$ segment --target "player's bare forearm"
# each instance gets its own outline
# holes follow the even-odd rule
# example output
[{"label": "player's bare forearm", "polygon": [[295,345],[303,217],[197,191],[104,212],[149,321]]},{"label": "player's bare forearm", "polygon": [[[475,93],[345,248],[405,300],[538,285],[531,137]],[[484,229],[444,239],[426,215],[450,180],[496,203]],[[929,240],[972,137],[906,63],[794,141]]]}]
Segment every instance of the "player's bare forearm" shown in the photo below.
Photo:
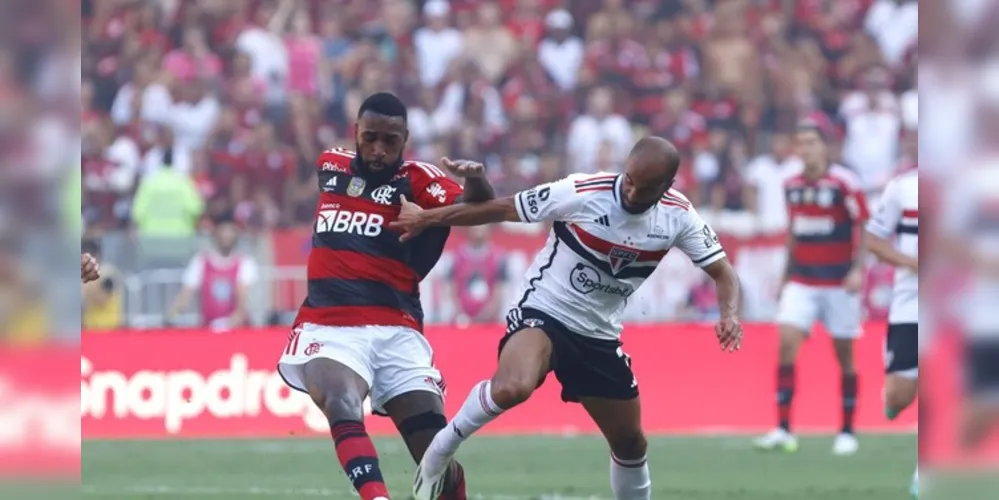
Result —
[{"label": "player's bare forearm", "polygon": [[786,260],[782,277],[782,283],[786,283],[789,277],[793,262],[792,256],[795,243],[795,239],[793,233],[789,230],[787,235],[786,248]]},{"label": "player's bare forearm", "polygon": [[723,258],[703,268],[706,273],[712,278],[715,283],[721,318],[726,319],[738,319],[741,301],[741,288],[738,276],[730,262],[727,258]]},{"label": "player's bare forearm", "polygon": [[866,235],[867,249],[881,261],[895,267],[916,267],[916,258],[902,253],[895,248],[890,241],[868,232]]},{"label": "player's bare forearm", "polygon": [[480,203],[495,199],[495,193],[493,188],[485,175],[480,176],[464,178],[464,191],[461,197],[461,201],[469,203]]},{"label": "player's bare forearm", "polygon": [[449,206],[424,211],[422,215],[428,226],[475,226],[503,222],[520,222],[515,203],[514,198],[508,196],[507,198],[493,199],[479,203],[461,203]]}]

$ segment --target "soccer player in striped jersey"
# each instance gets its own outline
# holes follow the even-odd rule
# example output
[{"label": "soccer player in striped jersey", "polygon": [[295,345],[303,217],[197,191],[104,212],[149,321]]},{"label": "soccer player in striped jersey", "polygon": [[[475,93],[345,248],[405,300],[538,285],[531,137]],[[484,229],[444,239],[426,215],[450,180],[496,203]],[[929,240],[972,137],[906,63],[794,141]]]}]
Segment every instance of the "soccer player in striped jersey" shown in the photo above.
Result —
[{"label": "soccer player in striped jersey", "polygon": [[417,500],[435,499],[449,464],[461,443],[504,412],[526,401],[552,371],[562,386],[562,400],[581,404],[604,434],[610,448],[610,486],[618,500],[648,500],[651,495],[651,479],[646,459],[647,445],[642,428],[638,384],[621,341],[621,320],[628,298],[641,286],[672,247],[679,249],[716,281],[721,318],[715,332],[723,350],[738,350],[742,334],[738,316],[739,281],[715,234],[683,195],[671,188],[679,167],[679,155],[674,146],[664,139],[650,137],[640,140],[631,151],[624,174],[576,175],[520,192],[511,198],[426,210],[407,204],[395,225],[408,237],[436,226],[468,226],[502,222],[553,222],[552,233],[525,278],[522,296],[507,316],[507,331],[500,343],[498,367],[491,378],[476,385],[448,428],[438,433],[417,470],[413,493]]},{"label": "soccer player in striped jersey", "polygon": [[[892,180],[886,187],[881,197],[879,207],[867,226],[868,248],[880,260],[895,267],[895,271],[885,348],[886,377],[884,390],[885,412],[888,419],[893,420],[915,400],[918,390],[919,333],[918,276],[918,201],[918,175],[916,171],[909,171]],[[918,468],[911,482],[912,495],[918,495]]]},{"label": "soccer player in striped jersey", "polygon": [[[387,226],[398,216],[402,201],[408,199],[426,208],[445,206],[461,200],[482,201],[494,198],[480,163],[442,159],[443,167],[464,180],[464,188],[435,166],[402,159],[408,135],[406,107],[392,94],[378,93],[368,97],[360,107],[355,128],[356,152],[334,148],[321,154],[316,164],[320,191],[312,246],[307,265],[308,292],[277,369],[289,387],[308,393],[328,419],[339,462],[362,500],[384,500],[389,498],[375,449],[365,430],[363,403],[369,396],[373,412],[391,417],[415,460],[419,461],[435,434],[447,424],[443,411],[443,379],[433,364],[433,351],[422,334],[423,318],[418,285],[439,259],[449,233],[445,227],[408,242],[399,242],[399,234]],[[456,462],[449,470],[447,486],[440,490],[442,500],[465,500],[464,473]]]},{"label": "soccer player in striped jersey", "polygon": [[858,293],[863,285],[863,226],[869,216],[866,201],[855,175],[844,167],[830,163],[823,131],[811,123],[800,126],[795,135],[796,148],[804,166],[802,172],[786,181],[785,188],[789,219],[787,267],[780,299],[777,321],[780,329],[779,365],[777,371],[778,427],[753,443],[758,449],[795,451],[798,443],[791,430],[791,405],[795,390],[795,360],[802,344],[817,321],[822,321],[833,342],[835,353],[841,368],[841,430],[834,443],[833,452],[838,455],[854,454],[859,447],[853,428],[858,382],[853,353],[854,340],[861,335],[861,301]]}]

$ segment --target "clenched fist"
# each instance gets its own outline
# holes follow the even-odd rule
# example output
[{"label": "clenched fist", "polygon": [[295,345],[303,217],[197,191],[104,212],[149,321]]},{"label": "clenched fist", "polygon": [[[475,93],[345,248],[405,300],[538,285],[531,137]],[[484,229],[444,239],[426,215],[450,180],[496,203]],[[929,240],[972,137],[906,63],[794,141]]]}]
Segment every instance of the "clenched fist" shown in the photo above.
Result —
[{"label": "clenched fist", "polygon": [[96,280],[100,278],[99,265],[96,259],[88,253],[83,253],[81,256],[81,278],[83,283],[88,283]]}]

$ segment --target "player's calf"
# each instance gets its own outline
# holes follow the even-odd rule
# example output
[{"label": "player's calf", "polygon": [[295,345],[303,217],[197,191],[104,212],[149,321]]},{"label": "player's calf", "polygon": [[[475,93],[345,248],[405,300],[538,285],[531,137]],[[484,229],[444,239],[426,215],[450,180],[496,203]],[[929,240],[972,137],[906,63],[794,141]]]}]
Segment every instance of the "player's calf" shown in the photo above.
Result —
[{"label": "player's calf", "polygon": [[886,417],[890,420],[894,420],[915,400],[918,390],[918,380],[914,378],[907,378],[895,375],[888,375],[885,382],[885,389],[884,400]]},{"label": "player's calf", "polygon": [[328,420],[340,465],[362,500],[387,500],[389,496],[379,465],[379,459],[373,443],[364,426],[362,402],[368,391],[368,385],[366,381],[346,366],[328,359],[316,359],[306,364],[303,371],[303,380],[313,401],[321,409]]}]

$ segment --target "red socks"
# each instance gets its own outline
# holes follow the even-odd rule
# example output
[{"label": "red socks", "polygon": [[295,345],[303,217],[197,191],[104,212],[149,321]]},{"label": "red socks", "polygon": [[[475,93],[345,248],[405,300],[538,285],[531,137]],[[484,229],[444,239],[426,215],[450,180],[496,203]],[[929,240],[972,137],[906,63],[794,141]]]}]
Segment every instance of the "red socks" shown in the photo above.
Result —
[{"label": "red socks", "polygon": [[389,494],[379,467],[377,452],[362,422],[356,421],[345,420],[332,423],[331,432],[336,448],[337,455],[344,471],[362,500],[389,499]]}]

